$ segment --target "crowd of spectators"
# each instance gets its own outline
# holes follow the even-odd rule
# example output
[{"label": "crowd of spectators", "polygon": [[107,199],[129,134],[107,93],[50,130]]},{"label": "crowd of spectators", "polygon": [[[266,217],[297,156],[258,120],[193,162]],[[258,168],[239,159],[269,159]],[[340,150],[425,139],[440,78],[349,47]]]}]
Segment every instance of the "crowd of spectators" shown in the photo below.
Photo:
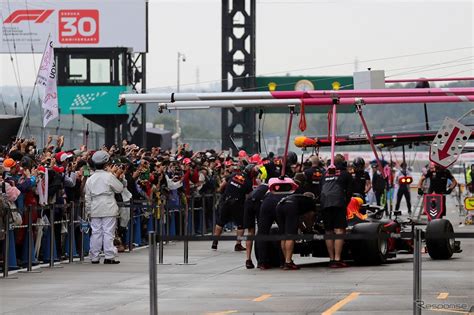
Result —
[{"label": "crowd of spectators", "polygon": [[[153,147],[149,150],[139,147],[124,140],[121,145],[103,146],[100,150],[106,151],[110,156],[109,171],[120,169],[128,185],[123,193],[115,196],[118,202],[137,202],[158,206],[162,204],[169,208],[182,209],[190,203],[193,196],[199,196],[215,194],[223,178],[239,169],[239,161],[223,152],[211,150],[203,152],[193,152],[187,144],[180,145],[175,151],[162,150],[158,147]],[[45,148],[38,148],[35,139],[13,139],[9,146],[2,147],[0,155],[0,186],[7,188],[4,195],[9,207],[22,216],[22,222],[27,222],[27,209],[32,208],[33,222],[40,222],[43,216],[47,217],[49,211],[40,206],[74,204],[79,205],[83,202],[85,183],[94,171],[94,166],[90,158],[96,150],[90,150],[84,145],[78,149],[64,150],[64,137],[60,136],[55,139],[49,135]],[[120,251],[125,250],[125,238],[129,217],[129,209],[121,212],[117,241]],[[58,256],[66,256],[65,243],[65,234],[67,228],[55,228],[55,234]],[[24,252],[26,229],[15,229],[13,234],[17,253]],[[212,229],[212,215],[214,198],[207,199],[207,228]],[[67,219],[66,207],[55,207],[55,221]],[[2,222],[0,238],[4,238],[6,225]],[[19,265],[25,264],[19,253],[17,257]],[[37,259],[45,259],[40,250]],[[39,227],[34,228],[35,239],[38,232]],[[202,198],[197,202],[205,203]],[[142,219],[144,227],[146,222]],[[81,215],[80,211],[76,217]]]}]

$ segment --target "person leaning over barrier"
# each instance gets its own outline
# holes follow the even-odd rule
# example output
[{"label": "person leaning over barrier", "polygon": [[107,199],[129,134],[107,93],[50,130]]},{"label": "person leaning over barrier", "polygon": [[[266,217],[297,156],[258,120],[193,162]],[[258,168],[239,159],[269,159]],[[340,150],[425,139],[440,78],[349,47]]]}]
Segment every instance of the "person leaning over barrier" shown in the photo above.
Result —
[{"label": "person leaning over barrier", "polygon": [[104,264],[116,264],[121,263],[115,259],[117,251],[113,243],[119,209],[115,198],[115,194],[121,193],[126,185],[123,174],[123,170],[118,167],[108,167],[110,156],[106,151],[96,151],[91,158],[96,170],[92,176],[87,181],[85,187],[85,208],[87,216],[91,218],[91,225],[92,233],[90,241],[90,258],[92,263],[96,264],[100,263],[99,253],[103,247],[105,257]]}]

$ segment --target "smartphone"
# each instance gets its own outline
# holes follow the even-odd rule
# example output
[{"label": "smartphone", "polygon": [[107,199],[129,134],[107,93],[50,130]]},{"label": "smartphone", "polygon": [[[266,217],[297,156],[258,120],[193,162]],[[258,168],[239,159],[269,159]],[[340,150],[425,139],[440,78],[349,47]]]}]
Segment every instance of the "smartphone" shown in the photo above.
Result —
[{"label": "smartphone", "polygon": [[82,168],[84,178],[85,177],[89,177],[90,175],[90,170],[88,166],[86,165],[85,164]]}]

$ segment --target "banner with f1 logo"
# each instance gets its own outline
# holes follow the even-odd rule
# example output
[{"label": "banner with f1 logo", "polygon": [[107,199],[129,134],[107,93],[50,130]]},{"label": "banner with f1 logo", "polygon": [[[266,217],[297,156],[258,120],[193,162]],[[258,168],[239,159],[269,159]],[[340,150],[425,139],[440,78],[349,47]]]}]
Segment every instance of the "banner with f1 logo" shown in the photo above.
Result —
[{"label": "banner with f1 logo", "polygon": [[73,47],[84,48],[92,48],[123,47],[130,48],[135,52],[146,52],[146,0],[125,0],[115,1],[111,0],[93,1],[88,0],[82,1],[41,1],[40,7],[31,2],[20,0],[12,0],[8,2],[2,1],[2,43],[0,53],[9,53],[15,44],[17,53],[31,53],[32,47],[35,52],[41,53],[44,49],[46,40],[50,34],[57,48]]}]

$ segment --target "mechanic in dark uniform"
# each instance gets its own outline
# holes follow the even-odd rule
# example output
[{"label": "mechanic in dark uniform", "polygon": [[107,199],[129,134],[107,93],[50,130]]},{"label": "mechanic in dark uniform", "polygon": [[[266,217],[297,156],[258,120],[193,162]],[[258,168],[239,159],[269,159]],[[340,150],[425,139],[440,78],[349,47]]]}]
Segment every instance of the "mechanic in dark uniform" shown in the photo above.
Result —
[{"label": "mechanic in dark uniform", "polygon": [[[308,212],[316,210],[315,195],[309,191],[303,194],[292,194],[282,199],[277,205],[276,210],[277,222],[280,234],[291,235],[296,235],[298,232],[298,225],[300,216],[301,216]],[[292,259],[295,241],[293,240],[281,240],[281,246],[285,259],[283,270],[296,270],[300,269],[293,261]]]},{"label": "mechanic in dark uniform", "polygon": [[[255,228],[256,220],[258,221],[259,212],[264,198],[268,190],[268,186],[265,184],[261,184],[255,188],[245,200],[244,209],[244,221],[243,228],[248,230],[248,235],[255,235]],[[246,252],[247,256],[246,261],[246,269],[252,269],[255,267],[253,263],[251,258],[253,243],[253,241],[249,240],[246,243]]]},{"label": "mechanic in dark uniform", "polygon": [[364,203],[366,195],[370,190],[372,188],[371,181],[369,173],[365,169],[365,160],[361,157],[357,157],[353,160],[352,167],[353,169],[351,173],[353,180],[353,193],[363,196]]},{"label": "mechanic in dark uniform", "polygon": [[[328,168],[321,181],[321,202],[323,222],[326,234],[345,234],[347,225],[346,212],[347,206],[351,199],[353,186],[352,177],[347,171],[343,156],[339,154],[335,156],[335,168]],[[348,265],[342,261],[341,256],[344,240],[326,240],[326,244],[330,259],[330,268],[336,268],[347,267]]]},{"label": "mechanic in dark uniform", "polygon": [[311,167],[305,170],[304,173],[306,181],[305,182],[305,191],[314,193],[316,199],[319,200],[321,186],[320,188],[320,182],[323,176],[324,172],[320,159],[316,156],[310,157]]},{"label": "mechanic in dark uniform", "polygon": [[[243,228],[244,204],[246,196],[252,191],[252,180],[250,176],[255,165],[249,163],[241,174],[233,174],[228,177],[223,184],[225,188],[221,201],[218,217],[214,231],[214,236],[219,236],[222,234],[223,228],[226,224],[232,221],[237,225],[237,236],[243,236],[244,231]],[[240,241],[237,241],[234,250],[237,251],[243,251],[245,250]],[[211,249],[217,250],[218,241],[213,241]]]},{"label": "mechanic in dark uniform", "polygon": [[[441,215],[441,217],[446,215],[446,199],[445,195],[450,194],[457,185],[457,181],[448,169],[444,168],[437,164],[431,162],[428,170],[426,174],[422,176],[418,185],[418,194],[423,196],[423,184],[426,179],[429,179],[430,181],[428,192],[430,194],[434,193],[443,195],[443,212]],[[447,189],[448,180],[452,181]]]},{"label": "mechanic in dark uniform", "polygon": [[[269,191],[264,198],[260,210],[257,235],[270,235],[272,225],[276,220],[276,207],[279,201],[291,194],[296,190],[297,186],[291,178],[273,178],[269,180]],[[259,253],[257,256],[258,268],[263,270],[271,268],[273,263],[272,258],[272,254],[270,250],[271,245],[271,241],[256,241],[256,246],[258,247]]]}]

